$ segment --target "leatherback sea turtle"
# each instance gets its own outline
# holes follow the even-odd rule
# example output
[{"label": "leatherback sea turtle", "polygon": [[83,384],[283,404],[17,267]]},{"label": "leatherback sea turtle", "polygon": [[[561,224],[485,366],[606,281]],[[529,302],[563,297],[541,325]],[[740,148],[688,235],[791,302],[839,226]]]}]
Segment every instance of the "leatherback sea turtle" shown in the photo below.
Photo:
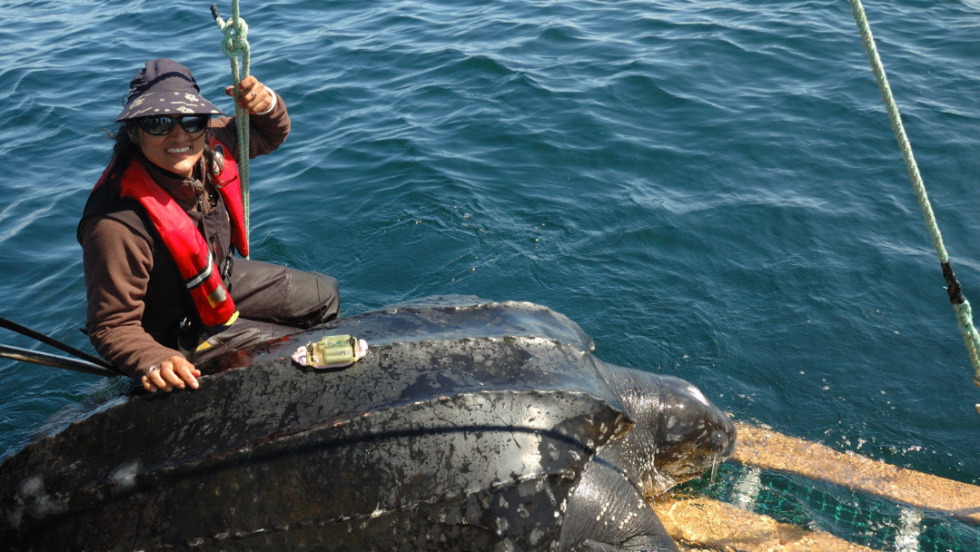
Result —
[{"label": "leatherback sea turtle", "polygon": [[[531,303],[473,301],[462,307],[458,299],[397,307],[344,319],[253,351],[222,356],[208,364],[199,390],[151,395],[136,390],[8,457],[0,469],[0,542],[16,550],[494,550],[676,550],[645,499],[697,474],[733,453],[736,438],[733,424],[689,382],[609,365],[591,355],[592,342],[572,320]],[[294,365],[287,357],[299,345],[333,333],[353,334],[370,342],[368,356],[346,369],[319,372]]]}]

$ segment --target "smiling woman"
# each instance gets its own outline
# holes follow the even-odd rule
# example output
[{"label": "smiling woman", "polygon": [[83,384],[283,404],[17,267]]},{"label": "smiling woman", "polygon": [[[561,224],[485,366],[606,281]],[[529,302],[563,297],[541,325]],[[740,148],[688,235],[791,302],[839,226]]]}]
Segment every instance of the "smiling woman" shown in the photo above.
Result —
[{"label": "smiling woman", "polygon": [[[335,278],[248,260],[232,261],[232,248],[244,256],[249,252],[235,154],[238,147],[235,121],[227,117],[211,118],[222,111],[203,97],[189,69],[167,58],[147,62],[131,83],[127,105],[116,119],[120,123],[111,161],[88,200],[77,232],[83,251],[88,304],[87,332],[100,354],[152,392],[198,386],[199,369],[194,365],[218,352],[277,337],[334,318],[340,305]],[[251,75],[239,84],[239,104],[250,112],[250,158],[276,150],[289,133],[290,121],[282,99]]]},{"label": "smiling woman", "polygon": [[205,147],[204,131],[210,119],[210,115],[188,115],[179,117],[169,116],[160,116],[137,119],[138,137],[137,141],[141,151],[148,161],[159,167],[189,178],[193,177],[194,169],[202,158]]}]

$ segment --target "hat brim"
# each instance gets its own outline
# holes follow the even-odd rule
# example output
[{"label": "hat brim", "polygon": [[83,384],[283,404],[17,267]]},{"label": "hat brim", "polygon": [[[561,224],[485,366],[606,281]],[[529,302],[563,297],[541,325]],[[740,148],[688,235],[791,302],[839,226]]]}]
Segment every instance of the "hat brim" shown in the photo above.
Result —
[{"label": "hat brim", "polygon": [[149,91],[132,100],[115,120],[119,122],[132,119],[161,115],[220,115],[224,114],[219,108],[198,94],[186,91],[165,91]]}]

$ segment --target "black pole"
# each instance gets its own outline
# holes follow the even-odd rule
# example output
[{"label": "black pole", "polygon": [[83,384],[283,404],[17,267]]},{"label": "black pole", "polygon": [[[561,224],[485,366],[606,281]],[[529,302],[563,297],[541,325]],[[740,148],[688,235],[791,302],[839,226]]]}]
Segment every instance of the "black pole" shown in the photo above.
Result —
[{"label": "black pole", "polygon": [[93,356],[78,350],[70,346],[45,335],[18,324],[4,318],[0,316],[0,327],[16,332],[46,344],[74,356],[87,362],[119,374],[119,372],[114,366],[102,359]]},{"label": "black pole", "polygon": [[116,377],[120,374],[89,362],[21,348],[4,345],[0,345],[0,357],[65,369],[106,377]]}]

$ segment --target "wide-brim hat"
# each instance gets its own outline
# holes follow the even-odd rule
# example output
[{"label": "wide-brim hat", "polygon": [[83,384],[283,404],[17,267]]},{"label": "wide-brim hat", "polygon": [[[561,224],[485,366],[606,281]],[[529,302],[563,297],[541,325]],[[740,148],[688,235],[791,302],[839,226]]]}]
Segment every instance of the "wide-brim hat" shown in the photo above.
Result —
[{"label": "wide-brim hat", "polygon": [[132,80],[126,105],[120,115],[116,118],[117,122],[132,119],[160,115],[222,115],[223,111],[200,95],[200,89],[189,69],[170,59],[161,58],[148,61]]}]

